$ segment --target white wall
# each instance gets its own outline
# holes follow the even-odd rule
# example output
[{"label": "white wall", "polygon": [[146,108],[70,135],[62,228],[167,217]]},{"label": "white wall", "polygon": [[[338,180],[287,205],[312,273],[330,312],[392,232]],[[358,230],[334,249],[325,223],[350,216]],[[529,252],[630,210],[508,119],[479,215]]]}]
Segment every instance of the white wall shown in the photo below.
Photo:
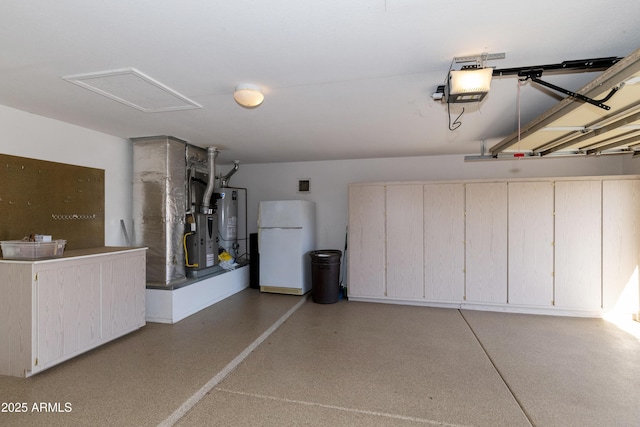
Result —
[{"label": "white wall", "polygon": [[[424,157],[348,160],[269,164],[242,164],[231,180],[231,186],[248,187],[248,225],[250,234],[257,231],[257,212],[259,201],[267,200],[305,199],[316,202],[317,216],[317,241],[319,249],[344,249],[348,203],[347,187],[349,183],[362,182],[416,180],[434,180],[549,177],[560,176],[614,175],[635,172],[622,170],[627,156],[571,157],[540,158],[464,162],[464,156],[432,156]],[[310,194],[297,193],[298,179],[311,179]],[[221,165],[218,170],[226,171],[231,165]]]},{"label": "white wall", "polygon": [[131,143],[125,139],[118,138],[62,122],[46,118],[0,105],[0,153],[4,154],[102,169],[105,169],[105,244],[109,246],[122,246],[126,244],[119,220],[124,219],[130,237],[131,236],[132,170],[132,156]]},{"label": "white wall", "polygon": [[[257,212],[259,200],[298,199],[314,200],[317,205],[318,248],[344,248],[347,219],[347,185],[352,182],[418,180],[569,176],[627,174],[640,174],[640,159],[632,159],[628,156],[609,156],[464,162],[463,156],[422,157],[327,161],[269,164],[241,164],[239,170],[231,179],[231,186],[248,187],[248,227],[250,233],[257,231]],[[119,221],[123,218],[131,237],[132,191],[132,151],[130,141],[0,105],[0,125],[3,131],[0,137],[0,153],[103,169],[105,170],[105,244],[110,245],[126,245]],[[311,179],[311,193],[303,194],[297,192],[298,179]],[[219,165],[218,172],[225,174],[231,169],[232,165]],[[239,237],[244,233],[244,218],[240,218]]]},{"label": "white wall", "polygon": [[640,157],[634,158],[630,155],[625,155],[622,162],[623,168],[623,174],[640,175]]}]

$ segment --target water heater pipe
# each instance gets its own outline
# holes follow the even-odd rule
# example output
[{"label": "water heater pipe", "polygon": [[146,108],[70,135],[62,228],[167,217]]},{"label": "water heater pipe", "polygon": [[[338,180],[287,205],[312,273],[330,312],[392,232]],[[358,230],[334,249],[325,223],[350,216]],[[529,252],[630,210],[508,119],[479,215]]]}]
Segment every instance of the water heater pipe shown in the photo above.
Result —
[{"label": "water heater pipe", "polygon": [[239,168],[239,162],[238,160],[234,160],[234,167],[225,176],[221,178],[221,187],[223,188],[227,188],[228,186],[229,181],[231,177]]},{"label": "water heater pipe", "polygon": [[214,190],[215,184],[215,160],[218,154],[217,147],[208,147],[207,151],[208,157],[208,181],[202,203],[201,212],[208,215],[210,208],[210,201]]}]

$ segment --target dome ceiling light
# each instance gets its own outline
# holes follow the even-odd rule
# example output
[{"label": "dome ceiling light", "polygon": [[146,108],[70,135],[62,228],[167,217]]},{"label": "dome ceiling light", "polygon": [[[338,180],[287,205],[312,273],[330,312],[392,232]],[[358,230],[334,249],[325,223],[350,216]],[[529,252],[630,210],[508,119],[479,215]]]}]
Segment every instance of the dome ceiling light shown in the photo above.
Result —
[{"label": "dome ceiling light", "polygon": [[261,105],[264,100],[264,96],[262,92],[260,87],[252,84],[241,84],[236,87],[233,96],[235,101],[241,106],[245,108],[256,108]]}]

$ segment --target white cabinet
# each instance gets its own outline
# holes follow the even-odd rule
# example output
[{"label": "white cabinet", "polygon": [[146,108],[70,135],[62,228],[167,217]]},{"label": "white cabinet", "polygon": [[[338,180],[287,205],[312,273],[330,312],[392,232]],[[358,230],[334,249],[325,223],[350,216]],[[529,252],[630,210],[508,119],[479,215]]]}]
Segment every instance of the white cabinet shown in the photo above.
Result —
[{"label": "white cabinet", "polygon": [[553,303],[553,272],[554,251],[553,247],[554,231],[554,188],[552,182],[509,182],[508,187],[508,304],[543,306],[550,307]]},{"label": "white cabinet", "polygon": [[422,299],[424,292],[423,288],[422,197],[422,185],[393,186],[375,185],[350,186],[349,193],[349,270],[348,289],[350,296],[369,297],[387,297],[403,299]]},{"label": "white cabinet", "polygon": [[530,179],[351,184],[349,188],[349,278],[347,282],[350,298],[355,300],[563,315],[597,316],[609,310],[638,314],[640,305],[640,176]]},{"label": "white cabinet", "polygon": [[603,237],[602,254],[603,282],[603,305],[605,310],[613,310],[623,313],[638,313],[640,309],[640,301],[639,290],[640,286],[638,269],[640,264],[640,180],[609,180],[603,182],[602,197],[603,197],[602,228]]},{"label": "white cabinet", "polygon": [[33,365],[38,371],[65,359],[66,356],[95,345],[101,339],[100,326],[100,263],[93,259],[86,259],[81,261],[66,260],[56,264],[36,264],[33,269],[34,277],[34,293],[37,310],[34,318],[36,329],[37,344],[34,350],[38,362]]},{"label": "white cabinet", "polygon": [[4,344],[0,353],[0,375],[29,376],[48,368],[141,327],[145,324],[145,248],[101,248],[100,250],[68,251],[79,255],[56,259],[33,261],[0,261],[0,341]]},{"label": "white cabinet", "polygon": [[145,265],[144,253],[133,256],[107,257],[101,262],[102,282],[102,298],[101,311],[102,327],[101,332],[103,337],[114,337],[122,335],[145,325],[145,289],[146,280],[145,269],[141,268],[140,264]]},{"label": "white cabinet", "polygon": [[385,245],[386,238],[385,219],[385,187],[381,185],[359,185],[349,187],[348,265],[349,265],[348,289],[349,295],[381,297],[385,295],[386,286],[385,277],[386,256]]},{"label": "white cabinet", "polygon": [[498,303],[506,304],[507,300],[507,185],[505,181],[496,183],[470,183],[466,185],[466,301],[471,302]]},{"label": "white cabinet", "polygon": [[386,187],[386,243],[387,275],[386,280],[388,297],[404,299],[424,299],[423,260],[423,185],[392,185]]},{"label": "white cabinet", "polygon": [[435,301],[458,302],[462,300],[464,296],[465,267],[464,224],[464,184],[424,184],[424,277],[425,299]]},{"label": "white cabinet", "polygon": [[601,181],[580,180],[582,181],[560,181],[555,183],[555,305],[559,307],[586,309],[600,309],[602,304],[601,247],[602,243],[601,228]]},{"label": "white cabinet", "polygon": [[6,264],[0,266],[0,375],[6,375],[23,376],[25,367],[29,367],[31,363],[31,354],[28,350],[32,347],[32,312],[31,308],[33,291],[31,269],[19,264]]}]

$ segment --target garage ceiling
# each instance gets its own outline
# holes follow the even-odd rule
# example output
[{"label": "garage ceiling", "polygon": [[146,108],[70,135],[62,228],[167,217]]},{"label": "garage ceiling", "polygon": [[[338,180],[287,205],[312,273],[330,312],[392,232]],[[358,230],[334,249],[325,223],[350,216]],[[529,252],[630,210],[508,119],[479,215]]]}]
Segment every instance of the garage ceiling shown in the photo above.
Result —
[{"label": "garage ceiling", "polygon": [[[123,138],[168,134],[202,147],[217,146],[220,150],[219,163],[253,163],[481,153],[483,147],[493,147],[522,126],[552,108],[566,96],[529,82],[520,87],[515,76],[494,77],[489,95],[480,103],[448,106],[430,97],[444,82],[454,57],[487,53],[505,53],[505,58],[488,62],[491,67],[504,68],[553,63],[586,58],[625,57],[638,49],[640,4],[637,0],[618,0],[613,10],[610,0],[541,0],[532,5],[504,0],[440,2],[417,0],[314,0],[295,2],[288,0],[257,1],[251,0],[152,0],[88,2],[83,0],[3,0],[0,15],[0,104]],[[90,82],[133,96],[134,105],[149,104],[141,109],[70,82],[69,77],[95,75],[122,70],[136,70],[117,80]],[[239,107],[231,97],[235,86],[242,83],[259,84],[265,95],[263,106],[250,110]],[[549,82],[576,92],[600,75],[600,71],[550,75]],[[138,86],[128,86],[132,80],[165,89],[158,97]],[[447,123],[460,115],[460,126],[451,132]],[[624,93],[613,96],[611,103],[624,102]],[[0,139],[0,153],[4,144],[20,143]],[[171,94],[177,94],[178,104],[171,104]],[[540,145],[532,140],[527,146],[534,149]],[[576,126],[574,119],[560,123]]]}]

